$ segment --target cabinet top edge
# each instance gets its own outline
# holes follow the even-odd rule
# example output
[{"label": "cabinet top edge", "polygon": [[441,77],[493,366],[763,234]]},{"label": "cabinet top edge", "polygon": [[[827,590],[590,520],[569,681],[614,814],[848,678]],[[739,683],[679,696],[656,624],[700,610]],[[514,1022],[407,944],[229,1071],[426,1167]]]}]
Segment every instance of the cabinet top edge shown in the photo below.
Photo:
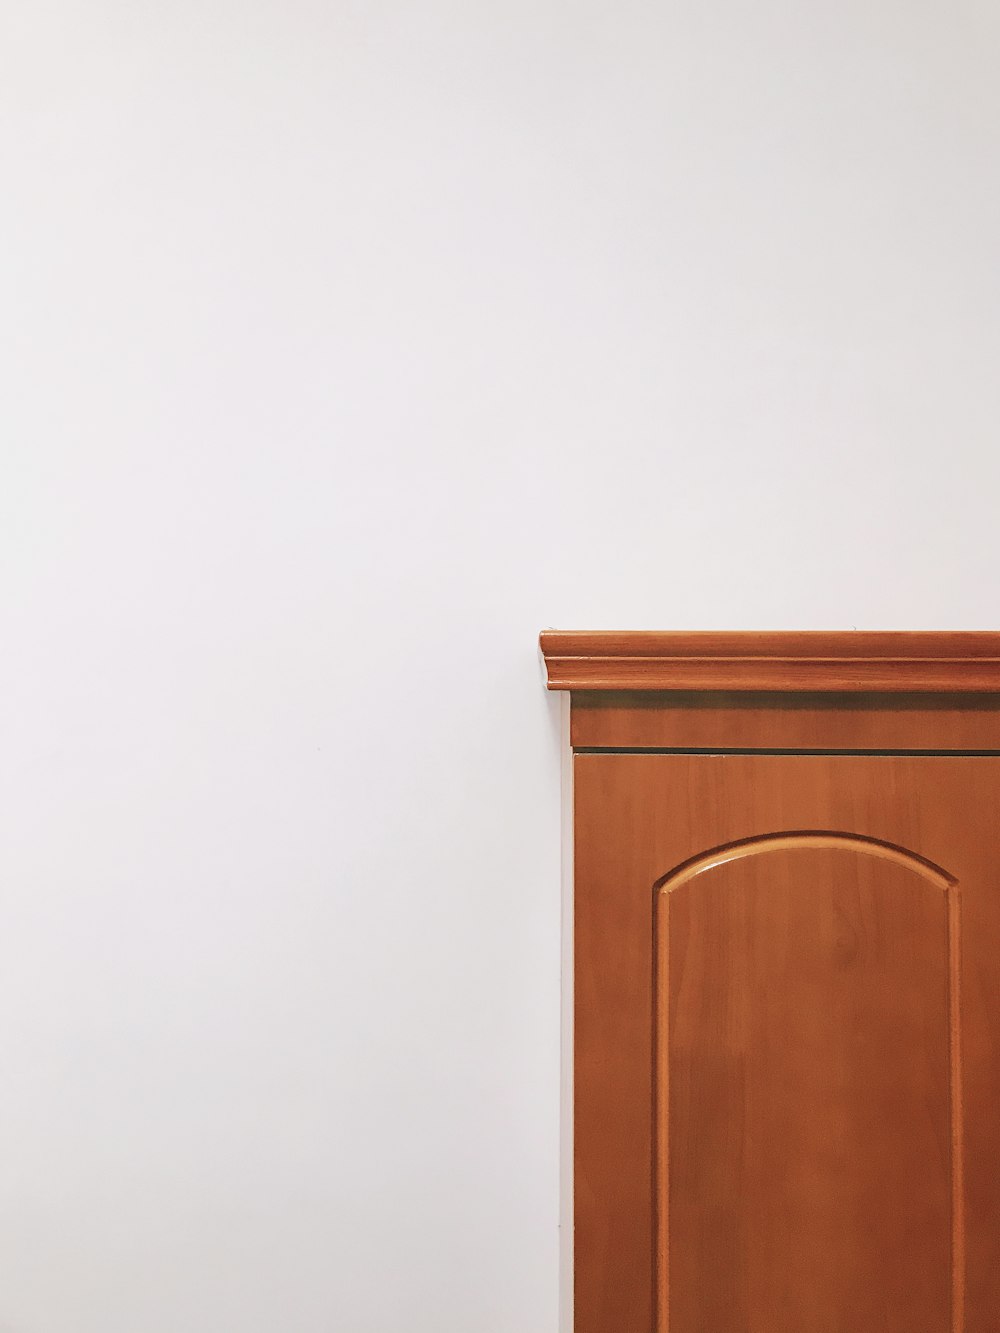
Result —
[{"label": "cabinet top edge", "polygon": [[959,692],[1000,693],[1000,631],[885,631],[603,632],[543,630],[539,640],[550,690],[594,691],[631,690],[731,690],[789,692]]}]

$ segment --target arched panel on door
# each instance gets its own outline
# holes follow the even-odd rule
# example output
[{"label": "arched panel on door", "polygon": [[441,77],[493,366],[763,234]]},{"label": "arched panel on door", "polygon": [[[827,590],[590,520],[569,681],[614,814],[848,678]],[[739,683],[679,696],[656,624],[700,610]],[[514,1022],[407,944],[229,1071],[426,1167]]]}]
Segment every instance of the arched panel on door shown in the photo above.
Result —
[{"label": "arched panel on door", "polygon": [[712,849],[679,866],[656,885],[656,1179],[659,1333],[777,1329],[811,1333],[872,1330],[923,1333],[962,1329],[963,1255],[960,1065],[958,1035],[959,887],[945,871],[902,847],[842,832],[806,831],[758,837]]}]

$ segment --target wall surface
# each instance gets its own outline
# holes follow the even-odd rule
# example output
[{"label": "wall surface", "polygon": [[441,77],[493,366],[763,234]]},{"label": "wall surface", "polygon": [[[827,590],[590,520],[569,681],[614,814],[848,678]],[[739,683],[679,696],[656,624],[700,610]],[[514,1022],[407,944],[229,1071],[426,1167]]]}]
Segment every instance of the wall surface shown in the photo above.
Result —
[{"label": "wall surface", "polygon": [[0,611],[0,1332],[25,1333],[556,1333],[559,1324],[560,708],[543,692],[535,639],[539,628],[997,628],[1000,381],[1000,7],[976,0],[564,5],[553,0],[198,0],[12,0],[0,15]]}]

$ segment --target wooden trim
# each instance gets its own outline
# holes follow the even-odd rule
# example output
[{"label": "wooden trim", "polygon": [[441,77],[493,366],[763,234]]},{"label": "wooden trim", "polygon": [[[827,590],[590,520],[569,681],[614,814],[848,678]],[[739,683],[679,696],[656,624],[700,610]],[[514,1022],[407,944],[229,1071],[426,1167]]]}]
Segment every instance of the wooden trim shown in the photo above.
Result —
[{"label": "wooden trim", "polygon": [[743,632],[739,633],[665,632],[572,632],[548,630],[540,635],[540,647],[546,663],[549,689],[581,691],[651,691],[684,690],[812,692],[1000,692],[1000,632]]},{"label": "wooden trim", "polygon": [[715,751],[728,749],[898,751],[1000,751],[1000,695],[992,693],[889,693],[653,692],[586,692],[572,693],[571,742],[574,749],[682,749]]},{"label": "wooden trim", "polygon": [[868,836],[831,831],[804,830],[754,836],[734,841],[695,856],[668,873],[654,887],[659,894],[670,894],[705,872],[730,862],[782,850],[844,850],[887,860],[921,875],[945,893],[955,888],[956,880],[939,866],[896,844]]}]

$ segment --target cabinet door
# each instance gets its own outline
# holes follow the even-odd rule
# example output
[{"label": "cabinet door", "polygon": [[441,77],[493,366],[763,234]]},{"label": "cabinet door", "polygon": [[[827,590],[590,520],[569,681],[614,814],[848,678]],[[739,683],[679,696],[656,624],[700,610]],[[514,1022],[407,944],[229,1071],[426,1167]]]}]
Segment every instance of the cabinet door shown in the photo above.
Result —
[{"label": "cabinet door", "polygon": [[584,1333],[997,1333],[1000,1321],[1000,758],[968,756],[604,754],[576,757],[575,1069],[576,1331]]}]

